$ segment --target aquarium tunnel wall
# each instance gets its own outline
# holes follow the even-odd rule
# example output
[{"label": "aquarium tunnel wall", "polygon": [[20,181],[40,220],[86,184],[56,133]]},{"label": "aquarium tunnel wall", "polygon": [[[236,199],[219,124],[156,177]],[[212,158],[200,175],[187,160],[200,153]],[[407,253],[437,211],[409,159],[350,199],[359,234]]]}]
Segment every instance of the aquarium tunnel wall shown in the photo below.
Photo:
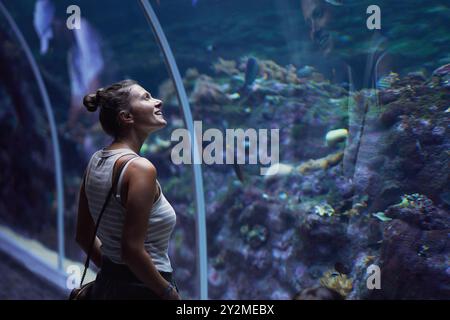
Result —
[{"label": "aquarium tunnel wall", "polygon": [[[89,112],[83,105],[84,96],[122,80],[131,78],[162,102],[166,125],[148,136],[138,152],[155,166],[161,189],[177,215],[167,252],[182,299],[267,299],[271,300],[338,299],[360,300],[383,299],[450,299],[450,184],[449,178],[450,134],[450,5],[444,1],[260,0],[166,0],[132,1],[0,0],[0,191],[0,299],[66,299],[87,257],[75,240],[80,188],[85,170],[93,154],[114,141],[103,131],[97,112]],[[180,132],[187,132],[190,142],[180,158]],[[93,281],[99,269],[92,263],[86,277]]]}]

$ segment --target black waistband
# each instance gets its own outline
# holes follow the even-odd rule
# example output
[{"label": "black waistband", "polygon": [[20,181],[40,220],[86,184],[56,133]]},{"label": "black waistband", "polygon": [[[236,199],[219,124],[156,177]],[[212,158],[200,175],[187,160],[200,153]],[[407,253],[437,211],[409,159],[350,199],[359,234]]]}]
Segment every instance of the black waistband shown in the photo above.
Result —
[{"label": "black waistband", "polygon": [[[103,276],[114,279],[114,280],[119,281],[134,283],[143,283],[135,275],[130,269],[127,265],[114,263],[107,257],[103,256],[102,262],[102,266],[100,272]],[[164,279],[172,283],[172,272],[168,272],[158,271]]]}]

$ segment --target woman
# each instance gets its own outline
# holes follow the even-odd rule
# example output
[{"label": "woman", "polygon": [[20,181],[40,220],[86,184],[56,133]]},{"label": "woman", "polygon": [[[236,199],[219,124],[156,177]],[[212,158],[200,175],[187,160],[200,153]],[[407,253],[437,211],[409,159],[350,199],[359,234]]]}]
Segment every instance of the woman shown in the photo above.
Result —
[{"label": "woman", "polygon": [[126,162],[118,179],[118,184],[102,216],[90,258],[100,269],[91,293],[91,299],[180,299],[176,285],[172,277],[172,268],[168,254],[169,238],[176,221],[175,211],[165,197],[156,178],[157,172],[153,164],[145,158],[138,156],[139,150],[149,134],[167,125],[162,113],[162,101],[154,98],[143,88],[133,80],[124,80],[84,97],[83,103],[90,113],[100,109],[99,117],[103,130],[115,139],[110,145],[94,153],[89,162],[80,191],[76,238],[77,243],[88,253],[95,228],[95,223],[120,166]]}]

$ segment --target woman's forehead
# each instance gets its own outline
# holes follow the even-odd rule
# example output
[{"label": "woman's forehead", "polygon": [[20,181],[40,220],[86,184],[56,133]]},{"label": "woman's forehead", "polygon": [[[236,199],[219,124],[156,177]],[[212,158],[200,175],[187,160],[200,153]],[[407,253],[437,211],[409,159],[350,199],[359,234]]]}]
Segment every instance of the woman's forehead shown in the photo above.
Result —
[{"label": "woman's forehead", "polygon": [[136,84],[132,86],[131,91],[131,95],[135,97],[139,97],[143,95],[143,94],[147,92],[144,88],[137,84]]}]

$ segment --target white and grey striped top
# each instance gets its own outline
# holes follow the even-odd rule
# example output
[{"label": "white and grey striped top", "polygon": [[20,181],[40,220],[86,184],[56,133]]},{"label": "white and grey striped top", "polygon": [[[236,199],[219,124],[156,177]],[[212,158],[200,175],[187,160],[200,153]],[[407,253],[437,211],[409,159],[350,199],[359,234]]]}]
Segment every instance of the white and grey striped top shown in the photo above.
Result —
[{"label": "white and grey striped top", "polygon": [[[158,181],[157,181],[160,191],[160,197],[154,202],[150,213],[147,234],[144,244],[146,250],[150,255],[155,266],[159,271],[168,272],[173,272],[168,253],[168,249],[170,237],[176,221],[176,215],[173,208],[165,197]],[[96,221],[112,184],[112,174],[115,162],[121,156],[126,155],[137,154],[130,150],[121,148],[112,150],[101,149],[94,153],[89,162],[86,175],[85,189],[90,212],[95,222]],[[123,264],[121,257],[121,237],[126,211],[120,200],[120,188],[123,175],[128,165],[137,158],[134,158],[126,164],[119,178],[117,194],[112,196],[106,208],[99,226],[97,234],[102,243],[101,249],[102,253],[116,263]]]}]

